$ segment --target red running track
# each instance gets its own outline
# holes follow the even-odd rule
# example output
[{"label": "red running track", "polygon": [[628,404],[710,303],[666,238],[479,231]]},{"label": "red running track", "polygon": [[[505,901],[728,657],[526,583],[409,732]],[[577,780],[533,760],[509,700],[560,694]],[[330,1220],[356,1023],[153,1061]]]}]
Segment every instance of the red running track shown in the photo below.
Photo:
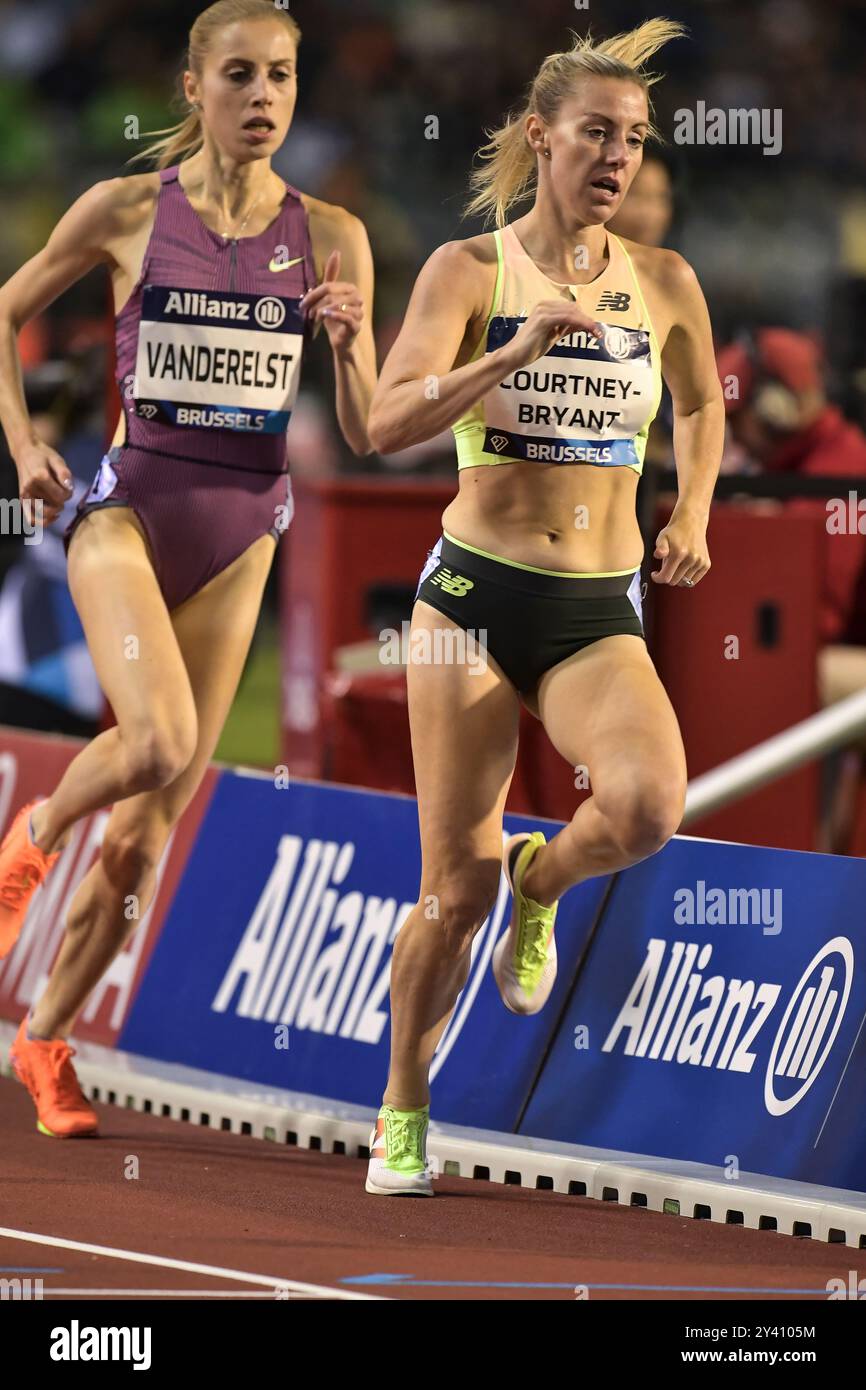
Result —
[{"label": "red running track", "polygon": [[401,1299],[575,1299],[576,1286],[585,1286],[590,1299],[825,1299],[828,1278],[866,1275],[866,1251],[672,1216],[590,1199],[455,1178],[440,1179],[435,1200],[378,1198],[364,1193],[365,1161],[287,1147],[105,1105],[98,1106],[103,1133],[96,1139],[57,1142],[37,1132],[31,1099],[17,1081],[0,1078],[0,1121],[3,1131],[3,1174],[0,1186],[0,1226],[43,1236],[217,1267],[228,1272],[221,1277],[0,1236],[2,1278],[14,1277],[10,1269],[42,1271],[43,1298],[79,1291],[127,1290],[126,1298],[195,1291],[232,1298],[274,1298],[273,1278],[320,1286],[320,1296],[349,1291]]}]

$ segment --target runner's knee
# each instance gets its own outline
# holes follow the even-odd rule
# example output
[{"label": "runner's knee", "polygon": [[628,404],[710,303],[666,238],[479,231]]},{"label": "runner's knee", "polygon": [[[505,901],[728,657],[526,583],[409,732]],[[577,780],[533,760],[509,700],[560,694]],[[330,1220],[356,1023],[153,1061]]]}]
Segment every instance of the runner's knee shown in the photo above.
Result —
[{"label": "runner's knee", "polygon": [[103,869],[112,887],[119,892],[133,892],[144,885],[149,876],[156,871],[168,837],[168,828],[144,825],[112,831],[110,827],[106,831],[101,848],[101,861]]},{"label": "runner's knee", "polygon": [[468,948],[475,934],[494,906],[498,895],[500,876],[500,864],[496,863],[471,866],[457,877],[448,879],[436,886],[431,886],[430,892],[422,896],[422,905],[428,918],[440,927],[447,952],[456,956],[461,954]]},{"label": "runner's knee", "polygon": [[617,842],[625,853],[638,857],[644,857],[659,851],[676,832],[682,820],[685,797],[685,783],[675,779],[663,787],[655,783],[635,782],[601,798],[598,805],[607,818]]},{"label": "runner's knee", "polygon": [[175,781],[191,763],[196,750],[197,730],[194,718],[187,718],[168,724],[153,725],[129,735],[120,734],[125,747],[127,776],[131,789],[137,792],[161,789]]}]

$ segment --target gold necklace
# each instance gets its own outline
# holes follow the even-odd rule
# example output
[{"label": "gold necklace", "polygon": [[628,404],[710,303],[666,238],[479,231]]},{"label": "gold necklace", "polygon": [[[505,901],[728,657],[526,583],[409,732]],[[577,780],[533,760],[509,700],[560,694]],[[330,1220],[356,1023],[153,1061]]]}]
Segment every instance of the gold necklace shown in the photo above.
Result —
[{"label": "gold necklace", "polygon": [[240,225],[232,235],[228,230],[224,230],[219,234],[225,239],[231,239],[236,240],[247,224],[253,211],[260,200],[264,189],[260,191],[252,203],[245,217]]}]

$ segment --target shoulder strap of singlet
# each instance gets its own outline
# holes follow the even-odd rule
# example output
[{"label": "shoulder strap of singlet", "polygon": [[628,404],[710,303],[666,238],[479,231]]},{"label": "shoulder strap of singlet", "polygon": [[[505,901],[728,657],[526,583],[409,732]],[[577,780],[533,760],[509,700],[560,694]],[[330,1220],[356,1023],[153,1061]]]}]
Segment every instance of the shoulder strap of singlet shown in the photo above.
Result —
[{"label": "shoulder strap of singlet", "polygon": [[503,229],[497,228],[493,232],[497,255],[497,271],[490,313],[488,317],[488,325],[494,314],[501,303],[504,275],[504,266]]},{"label": "shoulder strap of singlet", "polygon": [[304,203],[301,192],[285,180],[283,180],[285,186],[291,199],[295,201],[302,217],[305,241],[304,252],[305,292],[315,287],[318,283],[316,270],[313,255],[312,238],[310,230],[308,209]]},{"label": "shoulder strap of singlet", "polygon": [[504,270],[504,254],[502,240],[502,229],[496,228],[493,232],[494,241],[497,253],[497,270],[491,304],[482,332],[470,358],[468,362],[475,362],[486,347],[488,331],[493,318],[501,306],[503,292]]},{"label": "shoulder strap of singlet", "polygon": [[[154,220],[142,262],[141,272],[132,293],[135,294],[146,282],[153,246],[156,239],[162,233],[161,220],[165,215],[166,210],[163,195],[167,185],[173,182],[177,184],[179,189],[178,172],[179,165],[174,165],[159,171],[160,185]],[[127,302],[131,302],[132,294]]]},{"label": "shoulder strap of singlet", "polygon": [[608,236],[612,237],[626,261],[630,271],[637,295],[648,330],[652,349],[651,358],[652,369],[655,383],[655,401],[653,411],[653,419],[657,412],[661,398],[662,388],[661,349],[640,285],[639,279],[631,257],[619,237],[608,231]]}]

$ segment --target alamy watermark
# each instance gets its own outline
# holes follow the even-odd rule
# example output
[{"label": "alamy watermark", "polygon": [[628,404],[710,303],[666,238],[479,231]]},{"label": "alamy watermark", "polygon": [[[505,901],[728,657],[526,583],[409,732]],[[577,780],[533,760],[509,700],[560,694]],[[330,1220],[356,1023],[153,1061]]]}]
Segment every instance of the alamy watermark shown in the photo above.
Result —
[{"label": "alamy watermark", "polygon": [[674,893],[674,921],[679,925],[762,925],[764,935],[778,935],[782,929],[782,890],[778,888],[708,888],[705,880],[698,880],[694,888],[677,888]]},{"label": "alamy watermark", "polygon": [[825,526],[827,533],[831,535],[866,535],[866,498],[860,498],[856,490],[849,490],[847,500],[842,498],[828,498],[825,504],[827,515]]},{"label": "alamy watermark", "polygon": [[5,1278],[0,1278],[0,1301],[40,1301],[44,1298],[42,1278]]},{"label": "alamy watermark", "polygon": [[52,1361],[132,1361],[134,1370],[148,1370],[151,1365],[151,1353],[152,1331],[150,1327],[129,1326],[99,1327],[83,1325],[76,1319],[72,1319],[70,1325],[59,1325],[52,1329],[49,1356]]},{"label": "alamy watermark", "polygon": [[41,543],[43,531],[43,503],[41,499],[27,500],[0,498],[0,535],[23,535],[25,545],[35,545]]},{"label": "alamy watermark", "polygon": [[675,112],[674,141],[681,145],[761,145],[763,155],[778,155],[782,147],[782,108],[707,108],[706,102],[698,100],[694,111],[682,107]]},{"label": "alamy watermark", "polygon": [[399,632],[394,628],[383,629],[379,635],[380,644],[379,659],[382,665],[465,665],[471,674],[479,674],[487,669],[487,629],[439,628],[417,628],[413,631],[409,620],[403,620]]}]

